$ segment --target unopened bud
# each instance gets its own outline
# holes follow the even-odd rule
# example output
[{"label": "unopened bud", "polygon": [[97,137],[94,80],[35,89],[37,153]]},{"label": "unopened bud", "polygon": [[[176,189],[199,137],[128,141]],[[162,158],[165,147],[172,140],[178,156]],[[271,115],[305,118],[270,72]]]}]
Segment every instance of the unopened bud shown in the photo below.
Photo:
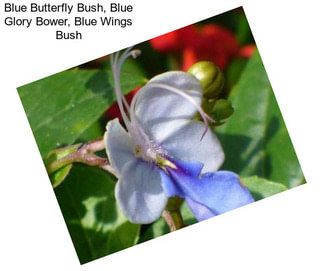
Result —
[{"label": "unopened bud", "polygon": [[196,63],[189,68],[188,72],[192,74],[199,80],[201,84],[203,89],[203,96],[209,99],[215,99],[219,95],[222,90],[224,83],[224,78],[222,73],[218,67],[212,62],[208,61],[201,61]]},{"label": "unopened bud", "polygon": [[226,119],[232,115],[234,111],[230,101],[224,99],[220,99],[218,100],[217,100],[214,106],[211,114],[214,119],[218,122]]}]

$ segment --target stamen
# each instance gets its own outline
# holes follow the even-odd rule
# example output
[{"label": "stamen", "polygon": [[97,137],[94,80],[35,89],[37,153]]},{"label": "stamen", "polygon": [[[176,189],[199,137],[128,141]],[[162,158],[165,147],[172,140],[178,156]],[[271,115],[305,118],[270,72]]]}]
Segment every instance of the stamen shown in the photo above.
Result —
[{"label": "stamen", "polygon": [[132,50],[131,53],[131,54],[134,59],[138,57],[141,53],[142,52],[138,49],[134,49],[136,50]]},{"label": "stamen", "polygon": [[140,50],[132,50],[133,47],[128,47],[122,55],[123,56],[119,57],[119,52],[115,53],[110,56],[110,60],[113,74],[115,91],[117,97],[117,101],[121,114],[123,120],[128,130],[129,130],[131,125],[128,117],[125,111],[125,108],[127,111],[129,115],[130,113],[130,107],[124,96],[123,96],[120,84],[120,73],[122,65],[129,56],[136,57],[140,54]]},{"label": "stamen", "polygon": [[117,103],[119,107],[121,114],[123,120],[127,128],[130,127],[130,121],[127,116],[124,110],[123,101],[123,97],[120,85],[120,77],[119,75],[120,71],[120,67],[118,64],[116,57],[115,58],[112,54],[111,61],[111,63],[114,81],[114,87],[117,99]]}]

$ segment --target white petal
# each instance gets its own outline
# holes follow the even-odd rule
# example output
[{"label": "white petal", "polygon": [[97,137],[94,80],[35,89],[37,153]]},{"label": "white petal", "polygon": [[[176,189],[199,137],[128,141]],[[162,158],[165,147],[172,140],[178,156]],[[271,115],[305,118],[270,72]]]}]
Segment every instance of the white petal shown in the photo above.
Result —
[{"label": "white petal", "polygon": [[162,186],[161,179],[158,169],[155,165],[145,162],[142,160],[138,159],[135,161],[127,164],[123,170],[120,178],[116,186],[115,192],[117,201],[121,209],[132,223],[143,224],[150,223],[158,219],[161,215],[167,203],[167,198]]},{"label": "white petal", "polygon": [[[155,139],[157,134],[159,140],[167,136],[168,129],[161,129],[161,124],[167,123],[168,127],[176,127],[170,123],[175,120],[187,120],[192,118],[197,111],[196,106],[188,100],[177,94],[165,89],[153,86],[153,84],[161,84],[176,88],[192,97],[197,106],[201,104],[202,92],[201,84],[193,75],[179,71],[173,71],[171,72],[164,73],[153,78],[137,93],[138,97],[135,113],[149,136]],[[163,136],[161,133],[162,130]]]},{"label": "white petal", "polygon": [[120,176],[122,169],[126,163],[130,162],[135,160],[136,158],[134,154],[135,146],[128,134],[125,130],[120,124],[118,119],[115,119],[108,122],[106,128],[106,132],[104,136],[104,141],[108,158],[112,167],[113,167],[116,172],[117,176]]},{"label": "white petal", "polygon": [[204,164],[202,171],[202,173],[209,172],[217,171],[222,164],[224,160],[224,154],[221,145],[219,141],[212,131],[208,130],[208,131],[201,141],[201,137],[204,131],[205,127],[202,122],[192,120],[181,124],[177,130],[173,132],[170,136],[160,143],[163,148],[168,152],[169,156],[179,161],[186,161],[199,162]]}]

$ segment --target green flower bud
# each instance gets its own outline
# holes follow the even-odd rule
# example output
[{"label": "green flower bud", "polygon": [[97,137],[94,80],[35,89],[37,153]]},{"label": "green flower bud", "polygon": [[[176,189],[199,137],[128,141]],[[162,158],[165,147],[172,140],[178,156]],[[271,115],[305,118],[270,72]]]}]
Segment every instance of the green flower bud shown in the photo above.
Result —
[{"label": "green flower bud", "polygon": [[218,122],[219,122],[226,119],[232,115],[234,111],[230,101],[224,99],[221,99],[217,100],[214,106],[211,114],[214,119]]},{"label": "green flower bud", "polygon": [[201,61],[192,65],[188,71],[190,73],[196,77],[201,83],[203,89],[203,93],[204,97],[211,99],[213,99],[217,97],[220,93],[221,92],[224,85],[224,78],[222,73],[218,67],[212,62],[208,61]]},{"label": "green flower bud", "polygon": [[216,101],[216,99],[208,99],[203,97],[202,102],[202,107],[205,112],[210,115],[212,111]]}]

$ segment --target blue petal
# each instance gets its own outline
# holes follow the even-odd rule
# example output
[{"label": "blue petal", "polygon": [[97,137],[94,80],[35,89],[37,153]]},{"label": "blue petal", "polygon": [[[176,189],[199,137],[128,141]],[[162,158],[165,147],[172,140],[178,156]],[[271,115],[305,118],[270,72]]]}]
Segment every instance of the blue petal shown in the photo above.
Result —
[{"label": "blue petal", "polygon": [[170,197],[177,196],[184,198],[185,196],[178,186],[176,184],[170,177],[170,176],[165,173],[161,168],[159,171],[162,183],[162,186],[164,191],[168,198]]},{"label": "blue petal", "polygon": [[217,214],[213,212],[207,207],[193,200],[189,197],[186,197],[185,200],[188,206],[191,210],[198,221],[201,221],[212,217],[216,215],[218,215]]},{"label": "blue petal", "polygon": [[168,169],[169,172],[172,179],[184,194],[190,208],[198,220],[202,220],[210,217],[211,212],[214,216],[234,209],[250,203],[254,201],[248,189],[241,184],[238,175],[232,172],[226,171],[219,171],[211,173],[207,173],[200,176],[201,163],[191,163],[176,162],[178,169]]}]

